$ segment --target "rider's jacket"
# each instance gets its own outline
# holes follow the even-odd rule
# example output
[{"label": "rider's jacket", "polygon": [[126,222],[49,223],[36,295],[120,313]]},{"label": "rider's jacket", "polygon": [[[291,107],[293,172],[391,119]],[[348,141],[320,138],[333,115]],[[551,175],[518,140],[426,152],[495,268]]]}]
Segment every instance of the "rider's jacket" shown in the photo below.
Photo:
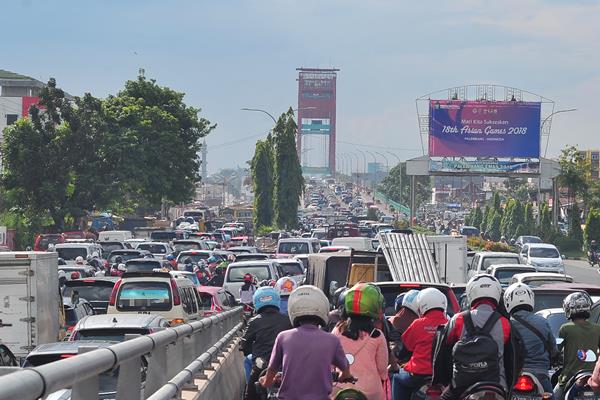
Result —
[{"label": "rider's jacket", "polygon": [[547,345],[543,343],[539,337],[528,328],[512,317],[511,322],[514,329],[518,331],[522,339],[525,351],[523,369],[528,372],[539,374],[546,374],[551,368],[551,357],[546,348],[548,345],[552,346],[555,353],[557,352],[556,344],[556,340],[546,320],[542,317],[532,312],[522,310],[514,313],[537,329],[547,340]]},{"label": "rider's jacket", "polygon": [[260,357],[267,361],[269,360],[274,343],[277,336],[281,331],[292,329],[289,318],[279,313],[278,309],[274,307],[267,307],[249,321],[248,326],[243,338],[242,345],[242,349],[245,355],[252,354],[254,358]]}]

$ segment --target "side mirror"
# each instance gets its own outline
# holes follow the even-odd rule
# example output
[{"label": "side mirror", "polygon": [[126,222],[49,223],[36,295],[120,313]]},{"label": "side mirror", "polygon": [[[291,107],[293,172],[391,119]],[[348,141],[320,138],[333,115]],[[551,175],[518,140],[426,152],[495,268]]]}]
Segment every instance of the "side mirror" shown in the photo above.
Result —
[{"label": "side mirror", "polygon": [[336,291],[339,287],[339,283],[336,281],[331,281],[329,287],[329,292],[330,296],[333,296]]},{"label": "side mirror", "polygon": [[561,258],[564,259],[566,259],[566,256],[563,254],[561,254]]}]

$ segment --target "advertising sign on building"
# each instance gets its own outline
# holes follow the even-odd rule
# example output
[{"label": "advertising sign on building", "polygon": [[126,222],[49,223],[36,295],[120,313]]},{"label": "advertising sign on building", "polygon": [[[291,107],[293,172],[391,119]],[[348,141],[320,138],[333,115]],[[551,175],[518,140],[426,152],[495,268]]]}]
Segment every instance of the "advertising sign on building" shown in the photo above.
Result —
[{"label": "advertising sign on building", "polygon": [[539,161],[523,162],[517,161],[481,160],[464,160],[444,159],[442,160],[429,160],[429,171],[440,173],[455,173],[484,174],[538,174],[540,169]]},{"label": "advertising sign on building", "polygon": [[541,103],[537,102],[440,100],[429,100],[429,157],[488,157],[511,158],[540,158],[540,127]]}]

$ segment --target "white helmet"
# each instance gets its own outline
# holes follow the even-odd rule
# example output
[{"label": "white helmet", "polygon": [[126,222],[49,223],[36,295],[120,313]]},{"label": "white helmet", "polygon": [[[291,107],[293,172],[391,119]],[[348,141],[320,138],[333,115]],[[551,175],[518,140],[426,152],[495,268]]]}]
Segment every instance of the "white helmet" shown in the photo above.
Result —
[{"label": "white helmet", "polygon": [[419,315],[419,311],[418,300],[419,290],[413,289],[412,289],[407,292],[406,293],[402,301],[402,306],[407,308],[414,312],[417,315]]},{"label": "white helmet", "polygon": [[84,262],[84,260],[82,256],[77,256],[75,260],[76,264],[83,264]]},{"label": "white helmet", "polygon": [[508,313],[511,313],[514,308],[518,306],[524,305],[528,306],[533,310],[535,302],[534,293],[527,284],[521,283],[514,283],[507,288],[504,294],[504,302],[505,308]]},{"label": "white helmet", "polygon": [[419,315],[422,316],[430,310],[435,309],[440,309],[444,312],[446,312],[447,304],[447,299],[445,295],[439,290],[435,288],[427,288],[420,291],[417,297],[417,301],[418,305]]},{"label": "white helmet", "polygon": [[309,285],[299,287],[290,294],[288,302],[288,312],[290,320],[293,326],[296,326],[295,322],[299,317],[308,316],[313,316],[319,318],[324,326],[328,323],[329,301],[323,292],[315,286]]},{"label": "white helmet", "polygon": [[277,290],[280,296],[289,296],[298,286],[297,282],[293,279],[289,277],[282,277],[276,282],[275,286],[275,290]]},{"label": "white helmet", "polygon": [[487,274],[480,274],[482,275],[477,275],[471,278],[467,284],[466,291],[467,298],[469,305],[472,305],[476,300],[484,298],[492,299],[497,303],[501,300],[502,288],[500,283],[494,276]]},{"label": "white helmet", "polygon": [[126,270],[126,264],[122,263],[119,263],[117,269],[120,271],[125,272]]}]

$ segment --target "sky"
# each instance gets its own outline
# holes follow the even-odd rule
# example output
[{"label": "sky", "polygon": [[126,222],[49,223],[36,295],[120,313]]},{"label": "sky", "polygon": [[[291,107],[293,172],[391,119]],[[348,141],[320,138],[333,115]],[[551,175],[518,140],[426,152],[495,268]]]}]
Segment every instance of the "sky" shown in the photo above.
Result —
[{"label": "sky", "polygon": [[202,109],[201,115],[218,126],[207,138],[209,174],[223,168],[243,166],[252,157],[256,140],[267,133],[273,122],[264,114],[240,111],[245,107],[262,108],[275,115],[297,105],[297,67],[339,67],[337,83],[337,131],[339,152],[351,152],[359,148],[386,154],[391,164],[395,157],[404,160],[422,154],[414,99],[430,92],[468,84],[496,84],[520,88],[555,101],[555,110],[577,108],[575,112],[561,114],[554,117],[547,156],[557,156],[566,145],[577,145],[582,148],[599,148],[600,132],[593,104],[600,96],[600,0],[515,0],[489,1],[467,0],[360,0],[212,0],[118,0],[76,1],[13,0],[2,2],[0,28],[0,68],[45,80],[53,76],[61,87],[74,96],[89,92],[101,98],[119,91],[126,80],[136,78],[139,68],[144,68],[146,77],[157,79],[157,83],[185,93],[185,103]]}]

